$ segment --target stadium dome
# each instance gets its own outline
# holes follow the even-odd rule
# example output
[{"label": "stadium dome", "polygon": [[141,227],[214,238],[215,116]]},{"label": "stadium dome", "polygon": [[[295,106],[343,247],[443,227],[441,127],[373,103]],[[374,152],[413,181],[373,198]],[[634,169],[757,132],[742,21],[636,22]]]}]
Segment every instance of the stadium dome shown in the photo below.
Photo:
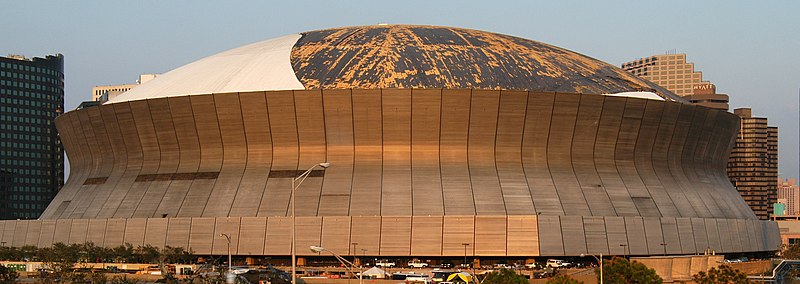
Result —
[{"label": "stadium dome", "polygon": [[564,49],[543,43],[511,36],[475,30],[435,26],[377,25],[320,30],[285,36],[258,42],[210,56],[178,68],[112,99],[110,103],[141,99],[181,95],[255,91],[318,89],[428,88],[540,91],[598,94],[623,93],[657,99],[661,97],[682,102],[681,98],[653,83],[629,74],[616,67],[598,60]]},{"label": "stadium dome", "polygon": [[[230,253],[289,261],[292,217],[297,216],[297,247],[322,246],[341,255],[355,255],[354,242],[370,258],[453,260],[468,255],[513,260],[587,254],[640,255],[765,252],[776,249],[780,242],[776,223],[758,219],[726,177],[725,167],[738,127],[738,118],[730,113],[689,104],[668,91],[610,65],[558,47],[516,37],[465,29],[427,26],[383,25],[322,30],[281,37],[226,51],[180,67],[114,98],[109,104],[67,112],[55,121],[71,165],[70,177],[39,219],[0,221],[0,240],[14,246],[91,242],[108,247],[122,244],[185,247],[198,254],[225,255],[229,250],[223,234],[231,236]],[[313,170],[296,193],[296,212],[291,212],[292,179],[323,161],[332,166]],[[316,252],[297,250],[304,257],[320,256]]]}]

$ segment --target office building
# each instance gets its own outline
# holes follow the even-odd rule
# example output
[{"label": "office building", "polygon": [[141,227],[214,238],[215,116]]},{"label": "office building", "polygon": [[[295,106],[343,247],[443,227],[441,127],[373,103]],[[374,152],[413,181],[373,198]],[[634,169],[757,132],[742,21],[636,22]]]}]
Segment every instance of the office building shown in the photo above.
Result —
[{"label": "office building", "polygon": [[63,112],[64,102],[64,89],[63,56],[59,54],[43,57],[27,58],[23,56],[0,57],[0,219],[37,219],[63,184],[64,166],[63,149],[55,125],[55,118]]},{"label": "office building", "polygon": [[709,84],[703,84],[697,85],[693,87],[693,91],[691,95],[684,96],[684,98],[688,100],[692,104],[706,107],[726,111],[728,111],[729,107],[728,103],[729,101],[729,96],[726,94],[720,94],[716,92],[716,86],[713,84],[707,83]]},{"label": "office building", "polygon": [[693,104],[728,111],[729,95],[716,93],[716,86],[707,81],[703,81],[702,72],[694,70],[694,64],[686,61],[686,54],[681,54],[667,53],[669,54],[656,55],[627,62],[622,64],[622,69],[634,75],[651,81],[683,97]]},{"label": "office building", "polygon": [[667,89],[680,96],[685,96],[692,95],[696,86],[710,84],[706,81],[703,81],[702,72],[694,70],[694,63],[686,62],[686,54],[661,54],[635,60],[621,64],[622,69],[636,76],[646,79]]},{"label": "office building", "polygon": [[734,114],[740,117],[740,130],[736,138],[734,147],[731,152],[727,168],[728,176],[731,182],[760,219],[767,220],[772,212],[772,206],[778,199],[777,150],[777,128],[768,126],[768,118],[760,117],[753,117],[751,108],[740,108],[734,110]]},{"label": "office building", "polygon": [[92,101],[103,102],[107,101],[139,85],[147,82],[157,77],[160,74],[141,74],[135,84],[130,84],[111,85],[101,86],[96,86],[92,88]]},{"label": "office building", "polygon": [[784,200],[786,212],[787,215],[800,215],[800,188],[797,184],[797,180],[793,178],[789,179],[781,179],[779,178],[777,182],[778,186],[778,190],[777,197],[780,200]]},{"label": "office building", "polygon": [[[292,216],[296,216],[297,253],[303,257],[320,257],[306,248],[320,245],[341,255],[354,255],[353,242],[371,258],[462,258],[465,253],[476,258],[524,259],[537,256],[578,256],[585,253],[611,255],[698,254],[710,248],[720,253],[762,252],[776,249],[779,239],[776,223],[759,220],[725,177],[727,155],[738,128],[738,117],[726,112],[694,105],[663,88],[608,64],[559,47],[517,37],[467,29],[429,26],[381,25],[320,30],[289,35],[236,48],[185,65],[97,106],[68,112],[56,121],[72,163],[70,179],[39,221],[4,221],[1,227],[28,232],[4,232],[1,236],[38,235],[36,239],[9,237],[12,245],[92,242],[106,246],[123,244],[186,247],[198,254],[227,255],[227,240],[219,234],[229,234],[232,254],[286,259],[290,253]],[[323,161],[331,164],[327,169],[315,168],[296,192],[296,212],[291,209],[292,178]]]}]

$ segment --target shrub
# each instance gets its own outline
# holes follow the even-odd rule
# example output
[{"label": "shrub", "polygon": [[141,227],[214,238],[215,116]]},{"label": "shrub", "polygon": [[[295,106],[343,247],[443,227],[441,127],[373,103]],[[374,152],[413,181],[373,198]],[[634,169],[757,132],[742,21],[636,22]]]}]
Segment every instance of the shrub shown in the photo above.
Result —
[{"label": "shrub", "polygon": [[717,268],[712,268],[707,272],[700,272],[692,276],[695,283],[702,284],[723,283],[727,283],[742,284],[753,283],[747,279],[747,275],[742,272],[731,267],[727,265],[722,265]]},{"label": "shrub", "polygon": [[604,282],[611,283],[662,283],[663,279],[652,269],[649,268],[643,264],[635,261],[631,262],[624,258],[614,257],[611,261],[607,261],[604,265],[603,274]]}]

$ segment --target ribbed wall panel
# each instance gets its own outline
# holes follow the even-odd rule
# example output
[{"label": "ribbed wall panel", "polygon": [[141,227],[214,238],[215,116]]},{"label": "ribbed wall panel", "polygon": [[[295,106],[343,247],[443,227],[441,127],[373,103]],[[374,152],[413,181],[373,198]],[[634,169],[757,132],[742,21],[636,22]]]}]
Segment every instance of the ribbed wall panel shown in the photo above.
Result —
[{"label": "ribbed wall panel", "polygon": [[[360,255],[364,255],[363,250],[367,250],[364,245],[355,241],[351,242],[350,240],[351,222],[351,217],[347,216],[328,216],[322,218],[322,228],[320,245],[340,255],[352,255],[356,254]],[[350,244],[355,243],[357,244],[355,248]],[[356,248],[356,252],[352,250]]]},{"label": "ribbed wall panel", "polygon": [[410,141],[411,137],[411,90],[384,90],[381,94],[382,103],[383,155],[383,172],[381,190],[381,209],[380,214],[384,216],[395,216],[412,215],[413,207],[411,184],[411,146]]},{"label": "ribbed wall panel", "polygon": [[[501,92],[497,125],[495,151],[496,167],[507,215],[525,215],[535,211],[527,182],[522,162],[522,145],[528,96],[528,92],[512,91],[505,91]],[[531,251],[527,249],[523,251]]]},{"label": "ribbed wall panel", "polygon": [[[105,235],[103,245],[106,247],[116,247],[120,245],[124,244],[124,237],[127,220],[123,219],[108,219],[106,227]],[[54,238],[53,243],[57,242]],[[185,245],[181,247],[189,247]],[[187,239],[188,237],[188,231],[187,233]]]},{"label": "ribbed wall panel", "polygon": [[550,130],[548,135],[547,158],[548,166],[561,203],[566,216],[591,216],[591,212],[580,185],[573,170],[572,159],[577,158],[572,156],[572,149],[571,145],[573,141],[578,110],[579,108],[580,95],[560,95],[555,97],[552,118],[550,122]]},{"label": "ribbed wall panel", "polygon": [[151,218],[147,220],[146,229],[145,227],[146,232],[144,240],[144,244],[153,246],[158,247],[164,247],[166,243],[168,224],[169,219],[163,218]]},{"label": "ribbed wall panel", "polygon": [[580,96],[580,103],[575,123],[575,131],[572,138],[572,146],[571,153],[575,158],[571,159],[572,166],[576,177],[582,189],[583,195],[587,202],[592,215],[597,216],[615,216],[616,212],[597,170],[594,159],[595,152],[594,147],[597,138],[598,128],[605,98],[602,96]]},{"label": "ribbed wall panel", "polygon": [[[56,220],[43,220],[41,225],[40,234],[37,246],[40,247],[49,247],[53,244],[53,240],[56,226]],[[104,245],[104,243],[96,243],[97,246]]]},{"label": "ribbed wall panel", "polygon": [[[270,128],[269,117],[266,106],[266,95],[262,92],[253,92],[251,93],[241,93],[239,97],[245,137],[247,146],[247,159],[245,169],[233,203],[230,210],[229,216],[253,217],[257,215],[260,203],[263,197],[271,166],[273,153]],[[263,244],[260,250],[263,251]]]},{"label": "ribbed wall panel", "polygon": [[105,233],[107,229],[107,219],[89,219],[88,227],[88,231],[86,241],[94,244],[101,247],[104,243],[105,237]]},{"label": "ribbed wall panel", "polygon": [[218,119],[221,140],[223,146],[222,167],[211,192],[209,196],[209,200],[205,206],[202,215],[208,217],[228,216],[240,185],[244,172],[247,160],[247,147],[243,123],[243,119],[239,99],[239,95],[234,93],[227,94],[218,94],[214,96],[214,103],[216,115]]},{"label": "ribbed wall panel", "polygon": [[[297,128],[296,134],[298,138],[299,148],[299,157],[297,170],[304,171],[314,165],[327,161],[326,153],[325,122],[323,104],[321,91],[316,90],[312,91],[294,91],[295,109]],[[323,181],[322,177],[309,176],[295,192],[298,206],[296,208],[297,216],[318,216]]]},{"label": "ribbed wall panel", "polygon": [[326,161],[337,166],[325,169],[325,177],[319,197],[319,209],[316,215],[325,216],[345,216],[349,215],[352,191],[354,160],[354,146],[353,119],[351,95],[349,90],[323,92],[323,97],[325,137],[323,141],[327,143],[326,157],[318,162]]},{"label": "ribbed wall panel", "polygon": [[380,90],[352,90],[352,108],[353,138],[355,151],[350,204],[349,211],[351,216],[377,216],[381,214],[381,197],[382,175],[383,152],[382,147],[382,137],[383,133],[382,122],[382,111]]},{"label": "ribbed wall panel", "polygon": [[36,246],[38,245],[42,227],[42,220],[33,220],[29,222],[28,227],[26,231],[25,246]]},{"label": "ribbed wall panel", "polygon": [[239,255],[264,255],[264,248],[266,233],[267,217],[241,217],[241,222],[239,232],[238,246],[237,251]]},{"label": "ribbed wall panel", "polygon": [[470,114],[471,94],[470,90],[442,90],[442,105],[440,135],[440,165],[442,188],[444,199],[444,215],[475,215],[475,203],[473,191],[470,183],[467,153],[467,145],[470,121],[469,120]]},{"label": "ribbed wall panel", "polygon": [[442,216],[414,216],[412,220],[411,249],[411,255],[418,255],[422,256],[429,255],[441,255],[442,249],[442,243],[443,220]]},{"label": "ribbed wall panel", "polygon": [[444,209],[441,172],[440,171],[440,146],[441,92],[437,90],[412,90],[411,144],[412,186],[413,216],[424,216],[429,215],[440,216],[444,215]]},{"label": "ribbed wall panel", "polygon": [[[289,91],[266,92],[267,110],[273,150],[271,170],[298,170],[298,153],[299,149],[296,118],[294,110],[295,106],[293,92]],[[291,178],[268,178],[266,188],[260,202],[257,216],[289,216],[289,205],[291,197]]]}]

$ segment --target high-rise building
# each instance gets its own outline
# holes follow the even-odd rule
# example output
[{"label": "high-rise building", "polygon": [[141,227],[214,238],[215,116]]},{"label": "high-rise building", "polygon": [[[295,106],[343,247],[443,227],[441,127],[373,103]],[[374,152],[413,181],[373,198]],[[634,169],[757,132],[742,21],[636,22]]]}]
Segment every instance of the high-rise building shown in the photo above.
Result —
[{"label": "high-rise building", "polygon": [[727,169],[729,178],[747,203],[760,219],[767,220],[772,212],[772,206],[777,200],[778,186],[777,165],[777,127],[769,127],[767,118],[761,117],[753,117],[751,108],[740,108],[734,110],[734,114],[740,117],[740,130],[730,156]]},{"label": "high-rise building", "polygon": [[702,72],[694,70],[694,64],[687,62],[685,54],[660,54],[624,63],[620,66],[626,71],[637,76],[651,81],[683,97],[688,100],[693,104],[727,111],[729,98],[727,94],[717,94],[715,85],[707,81],[703,81]]},{"label": "high-rise building", "polygon": [[132,84],[108,85],[102,86],[96,86],[92,88],[92,101],[104,102],[117,96],[139,85],[156,78],[160,74],[141,74],[136,82]]},{"label": "high-rise building", "polygon": [[653,82],[669,90],[678,95],[683,96],[693,95],[694,86],[710,84],[706,81],[703,81],[702,72],[694,70],[694,64],[686,62],[686,54],[661,54],[639,59],[621,64],[622,69],[632,74]]},{"label": "high-rise building", "polygon": [[0,219],[33,219],[38,218],[64,183],[64,162],[63,149],[53,120],[64,111],[64,88],[63,55],[57,54],[40,57],[28,58],[14,55],[0,58]]},{"label": "high-rise building", "polygon": [[781,179],[779,178],[777,182],[778,188],[777,198],[785,200],[784,202],[786,205],[786,215],[795,215],[799,214],[800,204],[800,187],[798,187],[796,179]]},{"label": "high-rise building", "polygon": [[683,97],[688,100],[693,104],[720,110],[728,111],[729,106],[728,104],[729,100],[729,96],[726,94],[720,94],[716,93],[716,85],[708,83],[709,84],[705,84],[697,85],[693,87],[693,93],[689,95]]}]

